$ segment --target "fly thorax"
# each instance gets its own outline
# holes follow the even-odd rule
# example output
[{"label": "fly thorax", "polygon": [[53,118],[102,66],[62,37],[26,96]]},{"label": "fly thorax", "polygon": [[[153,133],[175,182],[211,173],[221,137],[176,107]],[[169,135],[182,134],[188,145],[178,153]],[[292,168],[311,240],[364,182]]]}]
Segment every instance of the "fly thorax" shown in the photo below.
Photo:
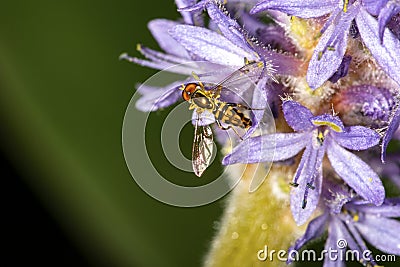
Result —
[{"label": "fly thorax", "polygon": [[192,98],[193,103],[197,105],[199,107],[205,109],[213,109],[214,106],[211,100],[207,97],[203,95],[199,95]]}]

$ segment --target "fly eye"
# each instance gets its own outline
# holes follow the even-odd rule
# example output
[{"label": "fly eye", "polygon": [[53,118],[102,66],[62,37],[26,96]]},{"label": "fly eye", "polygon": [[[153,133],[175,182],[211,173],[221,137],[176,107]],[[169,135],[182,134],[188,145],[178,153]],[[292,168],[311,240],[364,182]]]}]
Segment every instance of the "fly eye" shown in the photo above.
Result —
[{"label": "fly eye", "polygon": [[185,101],[189,101],[190,99],[190,95],[187,91],[183,91],[182,93],[182,97]]},{"label": "fly eye", "polygon": [[183,96],[184,100],[189,101],[194,92],[198,89],[198,85],[194,83],[190,83],[186,85],[182,93],[182,98]]}]

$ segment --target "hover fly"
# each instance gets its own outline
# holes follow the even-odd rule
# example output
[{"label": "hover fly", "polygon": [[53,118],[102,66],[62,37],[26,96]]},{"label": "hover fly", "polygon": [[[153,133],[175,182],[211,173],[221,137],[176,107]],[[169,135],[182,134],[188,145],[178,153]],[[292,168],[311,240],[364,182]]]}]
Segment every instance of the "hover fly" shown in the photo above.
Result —
[{"label": "hover fly", "polygon": [[[257,78],[261,75],[262,65],[258,62],[252,62],[247,64],[243,67],[235,71],[221,82],[207,90],[204,85],[194,73],[194,77],[199,81],[197,83],[192,82],[182,86],[182,98],[186,101],[190,103],[189,109],[196,109],[196,113],[194,139],[192,150],[192,165],[195,173],[199,178],[209,165],[212,156],[213,148],[213,134],[210,126],[201,121],[201,116],[206,112],[211,113],[214,117],[215,121],[220,129],[225,130],[231,129],[242,139],[235,127],[241,128],[247,131],[253,124],[251,118],[247,115],[245,111],[254,109],[248,107],[242,104],[226,102],[220,99],[222,89],[232,90],[233,89],[230,85],[241,80],[247,79],[247,85],[249,77]],[[236,89],[236,93],[240,93],[240,90]]]}]

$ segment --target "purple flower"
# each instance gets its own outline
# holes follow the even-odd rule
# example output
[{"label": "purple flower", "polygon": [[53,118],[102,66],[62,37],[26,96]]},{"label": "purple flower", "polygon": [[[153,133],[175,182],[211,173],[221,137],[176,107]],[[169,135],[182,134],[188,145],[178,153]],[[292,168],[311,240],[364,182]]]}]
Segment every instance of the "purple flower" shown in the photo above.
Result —
[{"label": "purple flower", "polygon": [[[178,25],[180,25],[176,22],[164,19],[156,19],[149,22],[148,27],[150,31],[160,46],[166,53],[159,52],[140,45],[137,46],[137,50],[148,59],[140,59],[135,57],[131,57],[126,54],[122,54],[120,58],[140,65],[160,70],[169,69],[176,73],[183,74],[190,76],[192,71],[200,71],[197,69],[193,69],[189,70],[185,65],[179,66],[179,64],[183,64],[194,60],[193,56],[189,54],[187,50],[165,31]],[[135,106],[142,111],[153,111],[158,109],[167,107],[175,103],[180,97],[181,93],[179,87],[187,80],[181,80],[163,87],[155,87],[143,86],[139,87],[139,92],[143,97],[139,99]]]},{"label": "purple flower", "polygon": [[309,109],[292,100],[286,100],[283,104],[283,110],[286,121],[296,133],[281,133],[262,135],[246,139],[233,149],[232,153],[223,158],[223,164],[246,163],[252,163],[268,161],[279,161],[291,158],[305,148],[303,155],[299,164],[292,183],[294,187],[291,193],[291,209],[296,223],[300,225],[305,223],[317,206],[322,187],[322,162],[326,152],[333,168],[339,176],[363,198],[376,205],[382,204],[385,194],[382,184],[377,174],[363,161],[357,156],[344,149],[363,150],[378,145],[380,138],[379,134],[372,130],[361,126],[344,127],[339,117],[327,114],[314,116]]},{"label": "purple flower", "polygon": [[[321,31],[322,35],[316,47],[310,62],[307,74],[307,81],[310,87],[314,89],[318,88],[336,72],[342,62],[342,59],[346,51],[348,36],[353,20],[355,20],[360,36],[371,53],[383,70],[400,85],[400,71],[398,67],[400,64],[400,41],[390,30],[385,27],[389,19],[397,12],[399,4],[388,2],[388,0],[356,0],[352,1],[332,0],[319,1],[309,0],[298,1],[296,0],[282,1],[276,0],[264,0],[255,5],[250,13],[255,13],[266,10],[275,10],[303,18],[311,18],[320,17],[324,15],[331,14],[328,20]],[[380,15],[379,22],[373,17]]]},{"label": "purple flower", "polygon": [[349,69],[350,63],[352,59],[352,57],[351,56],[347,56],[345,55],[342,60],[341,64],[340,65],[336,71],[329,79],[330,82],[335,83],[341,78],[347,76]]},{"label": "purple flower", "polygon": [[383,136],[382,144],[381,157],[383,163],[385,160],[385,155],[388,144],[391,139],[397,135],[396,131],[398,131],[400,122],[400,110],[399,106],[400,100],[399,95],[394,92],[399,89],[397,88],[388,89],[369,85],[359,85],[342,89],[333,99],[333,102],[337,111],[342,114],[342,120],[348,124],[357,124],[368,125],[373,128],[378,128],[387,127]]},{"label": "purple flower", "polygon": [[[338,251],[336,260],[329,258],[327,253],[324,262],[324,266],[343,266],[344,255],[347,249],[351,249],[354,254],[355,259],[367,266],[371,265],[375,266],[375,262],[364,241],[364,239],[377,248],[385,253],[400,255],[400,234],[398,230],[400,227],[400,222],[392,218],[400,217],[400,198],[386,199],[380,207],[373,206],[357,199],[352,193],[344,188],[344,186],[334,185],[329,192],[325,191],[327,199],[324,213],[310,222],[304,235],[296,241],[294,245],[289,249],[289,255],[293,255],[295,251],[299,251],[302,247],[310,241],[322,235],[328,229],[328,237],[325,246],[326,251],[334,250]],[[288,264],[292,261],[289,257]]]},{"label": "purple flower", "polygon": [[385,163],[383,164],[381,160],[376,157],[370,157],[370,161],[369,162],[370,164],[382,178],[386,178],[389,179],[400,191],[400,154],[398,150],[397,152],[391,153],[388,154],[385,159]]},{"label": "purple flower", "polygon": [[341,118],[344,123],[348,125],[367,125],[373,128],[380,128],[388,125],[390,116],[393,111],[396,104],[395,98],[389,89],[381,87],[378,87],[371,85],[364,84],[364,85],[351,86],[346,88],[342,88],[335,96],[333,100],[335,111],[342,115]]},{"label": "purple flower", "polygon": [[[169,31],[170,35],[189,51],[204,60],[224,66],[225,65],[235,68],[243,67],[243,58],[252,61],[260,61],[264,63],[264,70],[260,78],[267,77],[271,78],[272,72],[277,75],[292,75],[296,76],[301,74],[300,66],[302,62],[293,56],[284,54],[268,49],[260,44],[251,37],[247,33],[236,20],[230,18],[224,7],[219,5],[214,1],[201,1],[195,5],[179,9],[183,12],[193,13],[205,8],[212,22],[213,29],[206,29],[202,27],[183,25],[177,26]],[[277,35],[275,40],[280,43],[286,41],[282,37]]]},{"label": "purple flower", "polygon": [[382,162],[385,162],[386,150],[390,140],[392,139],[393,135],[395,135],[396,131],[399,131],[400,119],[400,105],[398,105],[397,108],[390,119],[388,128],[386,131],[384,136],[382,140],[382,149],[381,158]]},{"label": "purple flower", "polygon": [[189,12],[183,12],[179,9],[183,9],[189,6],[192,6],[196,4],[197,0],[175,0],[175,3],[185,23],[186,24],[191,25],[204,26],[204,20],[201,14],[201,11],[197,12],[187,13]]},{"label": "purple flower", "polygon": [[400,22],[398,19],[400,16],[400,2],[398,1],[389,1],[387,5],[380,11],[378,19],[379,25],[379,36],[382,42],[383,40],[384,33],[385,29],[385,26],[389,26],[388,27],[394,34],[399,40],[400,38]]},{"label": "purple flower", "polygon": [[291,39],[287,36],[284,28],[279,25],[273,24],[266,24],[259,21],[256,17],[249,14],[244,10],[241,10],[236,12],[238,14],[241,25],[245,25],[246,29],[252,36],[256,37],[259,42],[264,45],[272,49],[280,50],[294,54],[297,52],[297,47],[293,44]]},{"label": "purple flower", "polygon": [[[192,72],[199,74],[206,72],[210,75],[214,72],[223,78],[244,65],[246,61],[258,61],[263,62],[263,67],[257,78],[253,77],[255,82],[261,80],[265,83],[272,78],[272,74],[283,75],[299,75],[302,62],[293,56],[279,53],[265,48],[252,41],[238,23],[229,17],[224,9],[212,1],[206,1],[193,5],[196,1],[187,1],[179,0],[177,4],[186,24],[181,24],[177,22],[163,19],[157,19],[150,22],[148,27],[160,46],[166,53],[159,52],[140,45],[137,49],[148,59],[141,59],[122,54],[121,58],[140,65],[190,76]],[[137,108],[145,111],[153,111],[159,108],[163,108],[173,104],[179,99],[179,85],[189,82],[189,78],[172,83],[164,87],[147,87],[139,90],[144,98],[139,100],[141,106]],[[197,22],[199,26],[195,26],[199,13],[204,8],[206,9],[213,25],[212,29],[203,28],[203,21]],[[187,62],[211,62],[205,70],[203,64],[196,65],[191,63],[189,68]]]}]

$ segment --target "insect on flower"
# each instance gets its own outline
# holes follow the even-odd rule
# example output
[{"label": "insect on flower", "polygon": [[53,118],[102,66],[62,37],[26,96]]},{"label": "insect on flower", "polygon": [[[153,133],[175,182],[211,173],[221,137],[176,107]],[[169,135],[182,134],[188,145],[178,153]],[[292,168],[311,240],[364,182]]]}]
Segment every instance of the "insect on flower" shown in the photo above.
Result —
[{"label": "insect on flower", "polygon": [[186,101],[190,103],[189,109],[196,109],[194,140],[192,150],[192,165],[195,173],[199,178],[209,165],[212,156],[213,148],[213,136],[211,128],[209,124],[205,124],[202,120],[202,115],[207,112],[213,115],[215,121],[220,129],[225,130],[232,129],[241,140],[243,139],[236,128],[240,128],[246,131],[254,124],[247,112],[251,110],[260,110],[252,108],[240,103],[223,101],[220,97],[222,92],[226,90],[239,94],[247,89],[242,86],[231,86],[235,83],[241,82],[252,77],[258,78],[262,69],[262,63],[258,62],[250,62],[241,68],[235,71],[221,82],[207,90],[196,74],[192,74],[198,80],[196,83],[192,82],[182,86],[182,98]]}]

